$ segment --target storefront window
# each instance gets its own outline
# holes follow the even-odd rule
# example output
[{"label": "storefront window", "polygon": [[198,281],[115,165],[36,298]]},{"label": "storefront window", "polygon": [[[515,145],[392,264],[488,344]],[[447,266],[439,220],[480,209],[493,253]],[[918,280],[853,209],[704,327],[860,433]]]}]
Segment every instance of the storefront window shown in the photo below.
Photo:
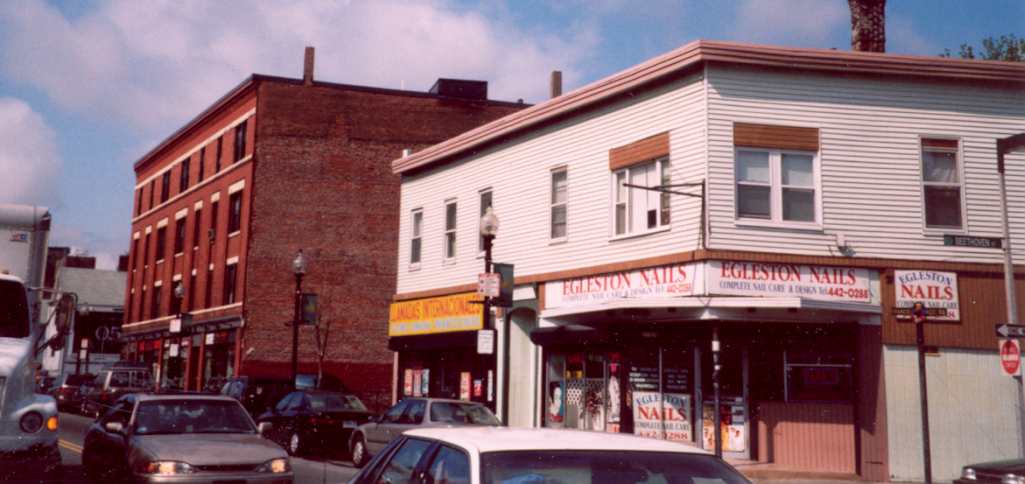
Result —
[{"label": "storefront window", "polygon": [[206,334],[204,364],[204,389],[218,392],[226,379],[234,376],[235,346],[235,335],[233,331]]},{"label": "storefront window", "polygon": [[819,353],[792,351],[784,353],[785,371],[786,402],[813,401],[820,402],[843,401],[851,401],[853,385],[852,356],[845,353]]}]

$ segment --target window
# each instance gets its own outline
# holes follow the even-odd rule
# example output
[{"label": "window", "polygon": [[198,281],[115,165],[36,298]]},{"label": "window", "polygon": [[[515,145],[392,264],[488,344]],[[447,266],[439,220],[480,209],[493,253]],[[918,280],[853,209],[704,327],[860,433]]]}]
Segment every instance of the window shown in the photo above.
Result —
[{"label": "window", "polygon": [[189,185],[190,158],[186,158],[181,164],[180,176],[179,183],[179,193],[186,191],[188,189]]},{"label": "window", "polygon": [[218,222],[219,204],[218,200],[211,203],[211,218],[209,232],[209,243],[212,245],[216,239],[217,228]]},{"label": "window", "polygon": [[206,279],[204,301],[204,307],[207,308],[211,307],[212,300],[212,296],[213,278],[214,273],[211,267],[207,272]]},{"label": "window", "polygon": [[158,317],[159,313],[161,286],[154,286],[151,292],[150,319],[154,319]]},{"label": "window", "polygon": [[783,355],[785,369],[785,398],[787,402],[802,401],[851,401],[853,397],[853,357],[849,354],[829,352],[786,351]]},{"label": "window", "polygon": [[140,187],[137,191],[136,211],[136,217],[142,213],[143,193],[143,188]]},{"label": "window", "polygon": [[163,260],[165,256],[166,244],[166,227],[162,227],[157,229],[156,249],[155,257],[157,261]]},{"label": "window", "polygon": [[235,302],[236,298],[236,294],[237,264],[230,264],[225,267],[224,281],[223,304],[231,304]]},{"label": "window", "polygon": [[194,272],[190,277],[189,282],[187,298],[186,310],[189,311],[196,309],[195,292],[195,288],[197,280],[197,276]]},{"label": "window", "polygon": [[234,156],[233,161],[237,162],[245,156],[247,127],[247,122],[243,121],[235,128],[234,151]]},{"label": "window", "polygon": [[434,457],[428,472],[434,483],[467,484],[471,483],[470,474],[470,466],[468,457],[462,452],[447,446],[440,446]]},{"label": "window", "polygon": [[551,174],[551,197],[550,202],[551,206],[550,223],[550,239],[556,239],[566,238],[567,233],[567,192],[568,174],[566,168],[554,170]]},{"label": "window", "polygon": [[170,314],[176,315],[181,313],[182,304],[183,304],[182,298],[179,298],[175,291],[177,286],[181,284],[179,280],[178,282],[172,282],[172,289],[170,293],[171,305],[171,309]]},{"label": "window", "polygon": [[149,209],[152,209],[154,207],[155,185],[156,180],[152,179],[150,182],[149,191]]},{"label": "window", "polygon": [[426,401],[422,400],[412,400],[407,406],[405,413],[400,421],[402,423],[419,425],[423,420],[426,409]]},{"label": "window", "polygon": [[378,482],[386,482],[398,484],[415,482],[413,478],[413,472],[414,468],[431,445],[429,442],[417,439],[410,438],[405,441],[395,452],[385,466]]},{"label": "window", "polygon": [[183,253],[184,249],[186,226],[186,218],[183,217],[177,220],[176,219],[174,245],[174,251],[175,255]]},{"label": "window", "polygon": [[[194,212],[193,229],[193,249],[195,250],[199,248],[201,235],[201,220],[202,210],[197,210]],[[195,257],[193,257],[193,264],[195,264]]]},{"label": "window", "polygon": [[238,191],[230,195],[229,202],[229,209],[228,234],[233,233],[240,230],[242,203],[242,191]]},{"label": "window", "polygon": [[144,268],[148,266],[149,258],[150,236],[148,232],[145,236],[145,241],[143,251],[142,263]]},{"label": "window", "polygon": [[789,152],[774,150],[737,149],[736,155],[736,218],[741,219],[759,219],[774,222],[818,223],[819,196],[816,155],[811,153]]},{"label": "window", "polygon": [[[478,221],[485,213],[487,208],[493,207],[492,200],[492,193],[491,189],[485,189],[479,193],[479,197],[480,203],[479,202],[480,210]],[[483,253],[484,249],[484,238],[482,235],[478,235],[478,252]]]},{"label": "window", "polygon": [[628,167],[614,172],[614,235],[637,234],[667,226],[669,222],[669,212],[668,195],[655,191],[627,187],[626,184],[650,187],[655,187],[669,182],[669,161],[665,158],[651,162]]},{"label": "window", "polygon": [[962,201],[962,185],[960,172],[957,140],[923,139],[921,143],[921,158],[924,200],[925,224],[927,228],[958,229],[963,228]]},{"label": "window", "polygon": [[214,172],[219,173],[221,166],[222,151],[223,141],[223,135],[217,139],[216,145],[215,156],[215,167]]},{"label": "window", "polygon": [[139,244],[139,238],[134,238],[132,243],[131,256],[133,262],[132,266],[134,272],[134,269],[141,265],[140,263]]},{"label": "window", "polygon": [[205,146],[200,148],[198,162],[199,166],[198,167],[198,174],[197,183],[202,182],[204,178],[205,166]]},{"label": "window", "polygon": [[160,200],[160,203],[163,203],[167,201],[169,197],[169,191],[171,176],[170,170],[163,172]]},{"label": "window", "polygon": [[418,264],[421,262],[422,240],[422,236],[423,214],[422,209],[417,209],[412,212],[412,228],[410,262],[412,264]]},{"label": "window", "polygon": [[457,214],[457,206],[456,201],[446,202],[445,218],[444,253],[444,259],[453,259],[456,254],[456,236]]},{"label": "window", "polygon": [[404,400],[395,405],[384,414],[383,418],[385,422],[397,423],[401,419],[409,400]]}]

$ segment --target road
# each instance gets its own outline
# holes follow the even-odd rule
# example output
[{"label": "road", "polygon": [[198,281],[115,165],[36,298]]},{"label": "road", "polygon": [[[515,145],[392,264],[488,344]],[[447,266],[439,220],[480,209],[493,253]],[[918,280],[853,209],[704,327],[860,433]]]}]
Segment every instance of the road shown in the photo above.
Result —
[{"label": "road", "polygon": [[[83,476],[80,458],[84,436],[93,419],[74,414],[60,413],[60,447],[64,468],[64,484],[82,484],[86,482]],[[349,462],[340,459],[312,457],[310,458],[293,458],[292,462],[296,484],[344,483],[358,471]]]}]

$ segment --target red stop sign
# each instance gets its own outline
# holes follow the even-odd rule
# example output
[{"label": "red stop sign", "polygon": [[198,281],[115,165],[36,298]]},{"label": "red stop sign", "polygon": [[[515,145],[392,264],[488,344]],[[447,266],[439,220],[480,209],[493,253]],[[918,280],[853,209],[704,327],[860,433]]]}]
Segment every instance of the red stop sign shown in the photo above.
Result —
[{"label": "red stop sign", "polygon": [[1018,340],[1014,339],[1009,339],[1005,340],[1001,340],[999,350],[1002,370],[1008,375],[1011,376],[1017,375],[1020,371],[1021,363],[1020,348]]}]

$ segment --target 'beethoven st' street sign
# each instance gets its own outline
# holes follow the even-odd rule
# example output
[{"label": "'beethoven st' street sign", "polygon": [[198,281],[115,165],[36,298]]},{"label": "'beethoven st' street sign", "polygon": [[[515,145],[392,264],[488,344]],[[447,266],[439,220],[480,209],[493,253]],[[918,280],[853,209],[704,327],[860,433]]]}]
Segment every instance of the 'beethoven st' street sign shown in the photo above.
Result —
[{"label": "'beethoven st' street sign", "polygon": [[984,237],[975,237],[955,235],[944,235],[944,246],[951,246],[972,247],[983,248],[993,248],[997,249],[1002,248],[1002,238]]},{"label": "'beethoven st' street sign", "polygon": [[1005,324],[995,325],[996,335],[1005,338],[1025,338],[1025,325]]}]

